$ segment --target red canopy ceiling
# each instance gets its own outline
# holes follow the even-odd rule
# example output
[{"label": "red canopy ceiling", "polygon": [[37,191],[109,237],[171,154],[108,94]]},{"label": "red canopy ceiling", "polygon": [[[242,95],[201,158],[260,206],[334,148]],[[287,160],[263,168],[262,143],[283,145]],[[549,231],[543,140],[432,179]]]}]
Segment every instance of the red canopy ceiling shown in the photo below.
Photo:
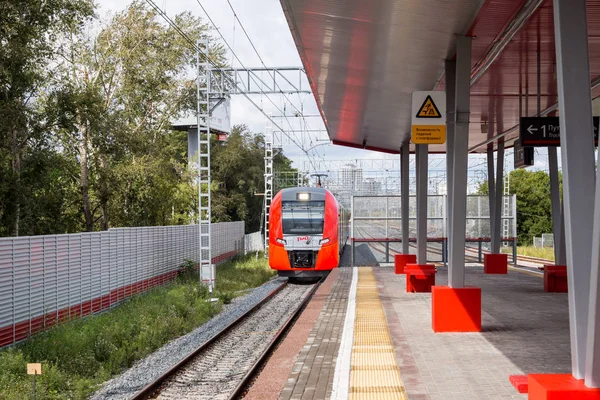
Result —
[{"label": "red canopy ceiling", "polygon": [[[471,88],[470,146],[507,131],[513,131],[505,137],[510,141],[518,137],[517,125],[520,116],[535,116],[538,112],[538,51],[539,53],[539,77],[540,83],[539,98],[541,111],[554,107],[558,103],[554,33],[554,25],[552,0],[545,0],[527,21],[524,27],[516,34],[487,71]],[[485,59],[493,45],[527,1],[487,0],[467,34],[473,36],[472,71]],[[591,73],[590,82],[600,74],[600,2],[587,0],[588,28]],[[600,96],[600,87],[593,89],[593,98]],[[482,133],[482,122],[487,124],[488,132]],[[484,151],[486,147],[482,146],[475,151]],[[443,90],[443,80],[438,88]],[[520,99],[522,108],[520,113]]]},{"label": "red canopy ceiling", "polygon": [[[474,37],[472,55],[472,77],[490,56],[490,50],[500,43],[524,7],[533,7],[538,0],[488,0],[478,3],[471,0],[457,0],[444,3],[443,15],[429,4],[432,0],[386,0],[371,3],[337,0],[281,0],[287,18],[331,138],[338,144],[370,148],[381,151],[397,152],[400,144],[410,136],[410,93],[415,90],[444,89],[443,58],[452,55],[455,43],[451,37],[463,33]],[[520,116],[535,116],[538,111],[538,56],[539,52],[540,110],[556,109],[557,89],[552,0],[543,0],[481,77],[471,86],[471,106],[469,148],[485,152],[486,146],[475,147],[493,136],[508,132],[509,146],[518,134],[516,127]],[[600,76],[600,0],[587,0],[591,80]],[[445,152],[445,145],[430,145],[430,152]],[[600,86],[592,90],[594,98],[600,95]],[[467,10],[475,10],[470,19]],[[464,8],[462,15],[455,11]],[[444,20],[453,24],[441,25]]]}]

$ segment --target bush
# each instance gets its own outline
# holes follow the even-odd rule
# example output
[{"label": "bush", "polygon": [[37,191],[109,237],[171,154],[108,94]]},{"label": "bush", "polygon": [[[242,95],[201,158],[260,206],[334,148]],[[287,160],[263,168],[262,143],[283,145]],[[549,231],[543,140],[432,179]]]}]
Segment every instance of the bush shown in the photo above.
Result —
[{"label": "bush", "polygon": [[178,277],[179,277],[185,280],[190,279],[197,279],[198,275],[198,270],[196,262],[192,260],[186,259],[179,268],[178,273]]}]

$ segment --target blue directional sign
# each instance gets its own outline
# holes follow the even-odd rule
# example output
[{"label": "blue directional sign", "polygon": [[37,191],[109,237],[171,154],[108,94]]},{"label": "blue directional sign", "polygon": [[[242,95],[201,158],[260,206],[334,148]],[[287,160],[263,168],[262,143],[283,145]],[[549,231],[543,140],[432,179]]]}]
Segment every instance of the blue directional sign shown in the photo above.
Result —
[{"label": "blue directional sign", "polygon": [[[520,120],[520,142],[523,147],[529,146],[534,147],[543,147],[560,146],[560,128],[559,117],[522,117]],[[600,123],[600,117],[593,117],[593,123],[595,143],[597,146],[598,142],[598,134]]]}]

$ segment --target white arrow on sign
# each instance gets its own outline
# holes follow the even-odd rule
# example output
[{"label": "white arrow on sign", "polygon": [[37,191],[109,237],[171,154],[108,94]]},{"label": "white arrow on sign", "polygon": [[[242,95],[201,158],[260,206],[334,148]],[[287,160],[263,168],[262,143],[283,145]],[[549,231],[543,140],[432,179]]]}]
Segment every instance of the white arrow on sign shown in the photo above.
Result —
[{"label": "white arrow on sign", "polygon": [[530,125],[527,129],[527,130],[530,134],[534,134],[534,132],[538,130],[537,128],[533,128],[533,125]]}]

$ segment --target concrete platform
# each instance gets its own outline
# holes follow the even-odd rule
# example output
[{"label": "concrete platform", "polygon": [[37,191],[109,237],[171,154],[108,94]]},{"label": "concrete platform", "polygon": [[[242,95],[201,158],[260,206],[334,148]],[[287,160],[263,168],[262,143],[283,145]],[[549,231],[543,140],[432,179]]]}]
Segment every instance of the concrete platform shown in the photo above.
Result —
[{"label": "concrete platform", "polygon": [[[544,293],[541,277],[511,270],[507,275],[484,275],[482,267],[469,267],[466,272],[466,285],[482,288],[482,333],[433,333],[431,326],[431,294],[405,294],[405,279],[403,275],[394,275],[392,268],[374,268],[401,372],[409,399],[523,399],[528,396],[517,393],[508,380],[509,375],[533,373],[570,373],[570,352],[567,295],[558,293]],[[447,285],[447,270],[439,267],[436,279],[436,285]]]},{"label": "concrete platform", "polygon": [[308,400],[329,399],[332,392],[336,361],[339,351],[346,313],[348,296],[352,277],[352,268],[341,268],[340,272],[303,348],[295,359],[295,363],[291,373],[279,398],[283,400],[299,399]]},{"label": "concrete platform", "polygon": [[[383,324],[377,324],[379,331],[388,331],[401,379],[401,386],[408,399],[526,399],[509,383],[509,375],[536,373],[570,373],[570,364],[567,295],[563,293],[544,293],[541,276],[528,271],[520,272],[511,269],[507,275],[484,275],[482,266],[470,266],[466,272],[466,285],[482,287],[482,333],[433,333],[431,326],[431,293],[405,293],[405,275],[395,275],[392,267],[372,267],[379,299],[368,296],[370,302],[379,301],[385,314]],[[288,351],[290,370],[286,380],[270,388],[268,398],[293,399],[330,399],[374,398],[356,387],[357,371],[364,371],[365,365],[355,365],[356,352],[365,351],[364,347],[357,347],[356,328],[365,314],[360,312],[360,288],[370,283],[358,281],[358,297],[357,292],[356,276],[367,276],[350,268],[340,268],[338,273],[331,276],[318,301],[320,312],[307,336],[291,336],[303,341],[295,344],[296,351]],[[439,268],[436,278],[436,285],[445,285],[447,281],[446,268]],[[258,381],[274,379],[274,375],[259,377]],[[383,382],[380,386],[382,392],[388,389]]]}]

